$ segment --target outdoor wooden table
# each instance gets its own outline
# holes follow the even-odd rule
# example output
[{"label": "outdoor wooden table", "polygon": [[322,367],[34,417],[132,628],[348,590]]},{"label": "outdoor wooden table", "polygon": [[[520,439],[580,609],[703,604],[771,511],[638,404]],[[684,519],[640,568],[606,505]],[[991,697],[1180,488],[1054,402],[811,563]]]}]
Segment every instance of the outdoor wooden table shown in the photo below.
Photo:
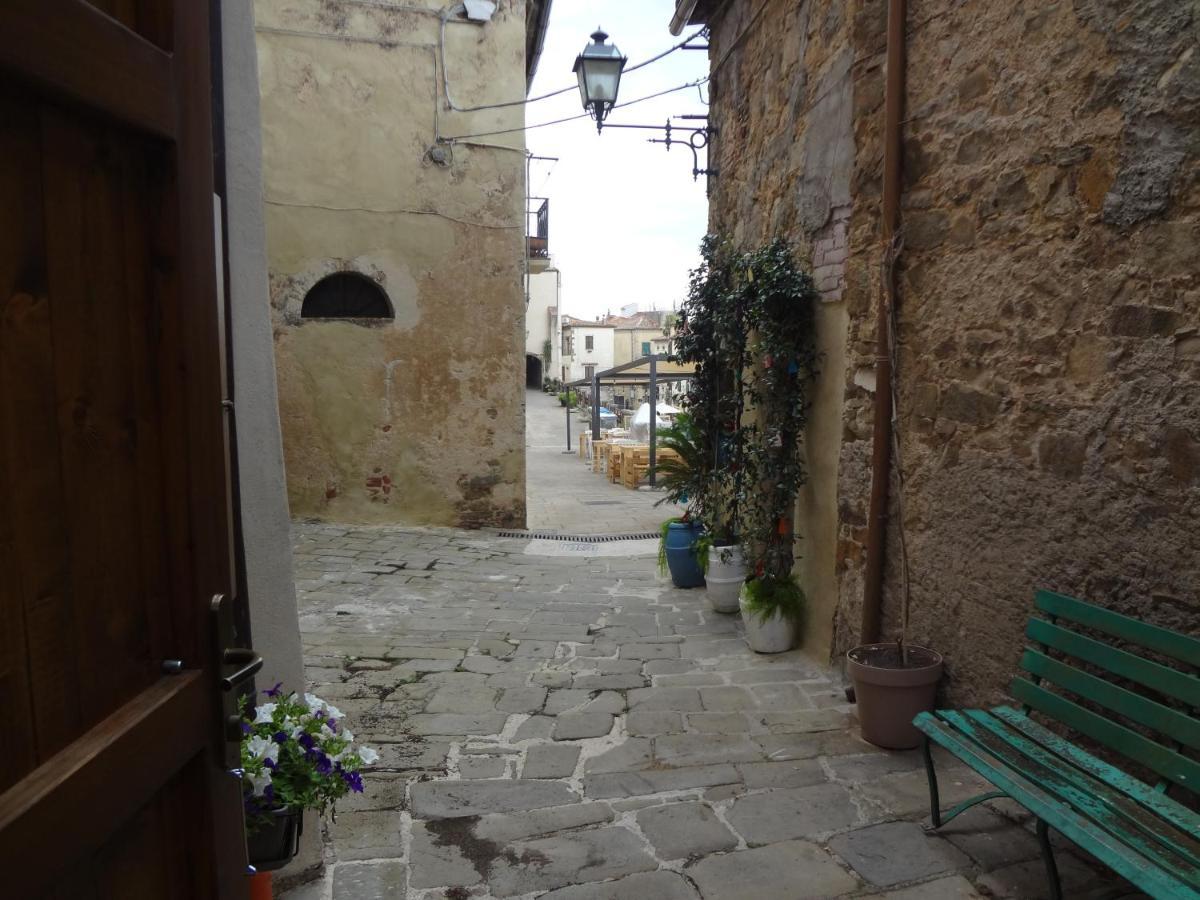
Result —
[{"label": "outdoor wooden table", "polygon": [[598,473],[605,472],[609,454],[610,445],[607,441],[601,440],[592,442],[592,469],[594,473]]}]

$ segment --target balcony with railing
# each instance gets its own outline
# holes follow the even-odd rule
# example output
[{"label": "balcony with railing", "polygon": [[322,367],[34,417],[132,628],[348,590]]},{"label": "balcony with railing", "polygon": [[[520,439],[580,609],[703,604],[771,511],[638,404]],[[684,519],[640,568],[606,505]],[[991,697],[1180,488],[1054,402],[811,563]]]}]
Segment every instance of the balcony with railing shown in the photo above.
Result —
[{"label": "balcony with railing", "polygon": [[527,254],[530,260],[549,260],[550,256],[548,242],[548,218],[549,202],[548,198],[531,198],[542,201],[539,207],[535,210],[529,210],[527,217]]}]

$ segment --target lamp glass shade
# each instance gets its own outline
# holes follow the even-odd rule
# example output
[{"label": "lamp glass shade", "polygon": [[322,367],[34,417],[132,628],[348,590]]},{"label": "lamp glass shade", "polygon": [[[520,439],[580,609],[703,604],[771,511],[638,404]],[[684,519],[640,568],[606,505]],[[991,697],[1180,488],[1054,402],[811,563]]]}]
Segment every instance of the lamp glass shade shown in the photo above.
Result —
[{"label": "lamp glass shade", "polygon": [[576,59],[574,69],[578,82],[583,107],[593,115],[599,123],[616,102],[622,71],[627,61],[615,46],[605,43],[608,36],[599,30],[592,35],[592,41]]}]

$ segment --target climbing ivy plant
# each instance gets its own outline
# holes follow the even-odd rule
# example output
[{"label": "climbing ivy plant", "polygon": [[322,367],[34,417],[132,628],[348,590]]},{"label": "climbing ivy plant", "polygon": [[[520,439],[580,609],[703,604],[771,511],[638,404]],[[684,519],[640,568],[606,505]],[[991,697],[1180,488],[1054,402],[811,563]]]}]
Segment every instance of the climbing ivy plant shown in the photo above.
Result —
[{"label": "climbing ivy plant", "polygon": [[709,234],[701,244],[701,265],[691,273],[688,297],[680,311],[673,358],[693,365],[696,373],[687,393],[687,405],[707,469],[700,480],[705,524],[716,541],[740,541],[757,577],[788,578],[793,564],[793,510],[797,492],[806,479],[800,444],[810,405],[809,391],[818,364],[812,332],[817,295],[811,277],[798,266],[792,249],[781,239],[751,252],[738,252],[727,239]]}]

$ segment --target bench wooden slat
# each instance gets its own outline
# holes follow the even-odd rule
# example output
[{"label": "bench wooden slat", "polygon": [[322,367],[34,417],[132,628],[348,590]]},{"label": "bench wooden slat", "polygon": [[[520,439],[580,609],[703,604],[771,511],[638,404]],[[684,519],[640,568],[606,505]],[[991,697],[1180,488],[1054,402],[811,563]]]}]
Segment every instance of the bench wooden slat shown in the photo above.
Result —
[{"label": "bench wooden slat", "polygon": [[1106,832],[1095,827],[1090,820],[994,758],[931,713],[920,713],[913,722],[918,728],[1050,826],[1066,836],[1084,850],[1101,859],[1117,873],[1153,895],[1174,900],[1200,900],[1200,891],[1195,890]]},{"label": "bench wooden slat", "polygon": [[1016,699],[1143,765],[1172,782],[1200,794],[1200,764],[1144,737],[1131,729],[1096,714],[1066,698],[1042,688],[1023,678],[1015,678],[1011,685],[1011,692]]},{"label": "bench wooden slat", "polygon": [[1053,616],[1057,616],[1155,651],[1195,667],[1200,667],[1200,640],[1147,623],[1067,596],[1040,589],[1036,595],[1037,608]]},{"label": "bench wooden slat", "polygon": [[1055,734],[1020,711],[1011,707],[999,707],[991,710],[992,714],[1038,743],[1131,798],[1148,810],[1158,815],[1187,833],[1200,834],[1200,815],[1134,777],[1088,753],[1075,745]]},{"label": "bench wooden slat", "polygon": [[[1200,841],[1186,831],[1143,809],[1132,798],[1102,782],[1024,736],[1002,720],[983,710],[941,711],[938,716],[970,736],[1000,759],[1004,760],[1035,783],[1069,803],[1079,812],[1092,818],[1098,825],[1195,886],[1200,887]],[[1003,746],[997,745],[994,740],[1003,741]]]},{"label": "bench wooden slat", "polygon": [[1200,678],[1159,664],[1041,619],[1031,618],[1027,625],[1026,634],[1031,640],[1102,668],[1114,674],[1134,681],[1161,694],[1174,698],[1200,709]]},{"label": "bench wooden slat", "polygon": [[1191,748],[1200,748],[1200,721],[1145,697],[1054,659],[1037,650],[1027,649],[1020,660],[1023,669],[1079,696],[1085,698]]}]

